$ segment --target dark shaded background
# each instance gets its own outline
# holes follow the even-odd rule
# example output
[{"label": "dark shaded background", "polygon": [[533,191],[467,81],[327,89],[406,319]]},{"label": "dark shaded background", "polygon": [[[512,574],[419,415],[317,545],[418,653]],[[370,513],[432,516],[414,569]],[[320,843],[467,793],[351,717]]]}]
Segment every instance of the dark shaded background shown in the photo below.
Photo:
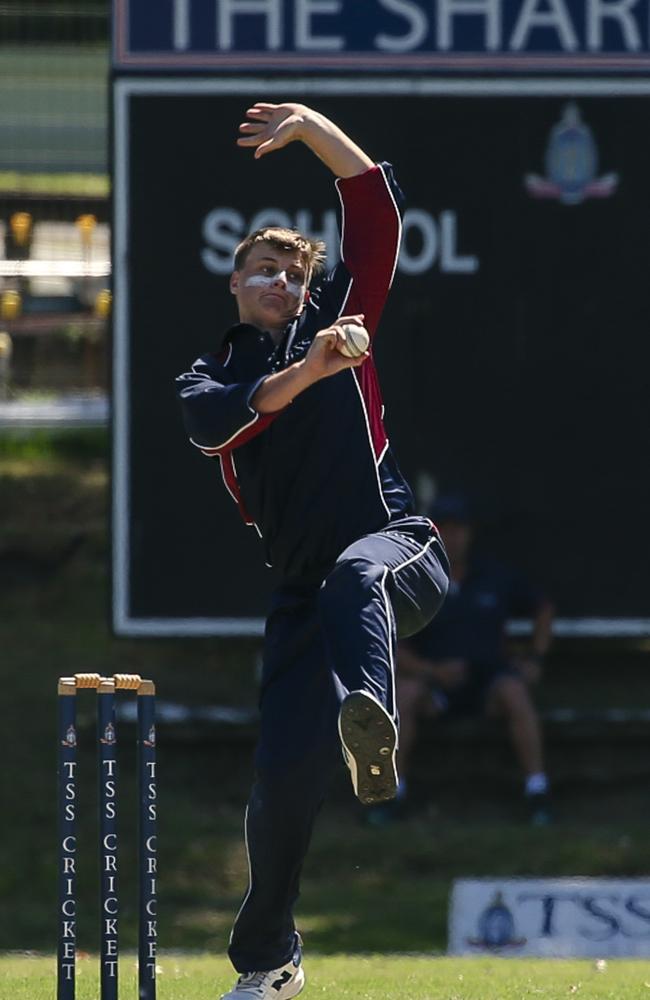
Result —
[{"label": "dark shaded background", "polygon": [[[458,213],[459,252],[480,257],[480,271],[468,275],[443,273],[436,267],[417,277],[398,273],[380,331],[377,358],[386,401],[388,431],[405,474],[413,480],[424,469],[443,487],[461,487],[475,496],[487,544],[543,583],[555,598],[560,616],[647,616],[648,600],[646,519],[650,498],[650,479],[647,472],[648,320],[647,281],[650,148],[639,141],[648,119],[646,98],[581,98],[577,103],[600,148],[600,174],[616,170],[621,179],[614,197],[573,206],[529,198],[522,181],[528,172],[544,174],[544,152],[551,128],[559,121],[567,98],[390,98],[374,96],[311,101],[353,135],[375,158],[393,161],[411,208]],[[200,353],[217,348],[224,328],[236,318],[226,279],[207,272],[200,259],[203,218],[217,205],[231,206],[248,217],[265,206],[312,210],[316,219],[337,201],[327,169],[298,144],[256,163],[233,143],[248,98],[207,96],[140,96],[132,98],[129,273],[131,293],[132,615],[169,617],[262,616],[272,580],[253,531],[244,527],[221,482],[217,463],[204,458],[186,442],[172,382]]]}]

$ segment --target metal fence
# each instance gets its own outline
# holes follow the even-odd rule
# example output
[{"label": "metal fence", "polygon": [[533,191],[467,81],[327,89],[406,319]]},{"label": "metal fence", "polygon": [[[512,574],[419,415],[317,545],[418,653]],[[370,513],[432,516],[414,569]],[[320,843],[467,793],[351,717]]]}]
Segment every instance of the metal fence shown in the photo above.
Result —
[{"label": "metal fence", "polygon": [[105,383],[105,321],[109,310],[110,236],[108,221],[107,136],[110,3],[0,2],[0,9],[0,165],[0,333],[0,395],[13,399],[18,394],[100,389]]}]

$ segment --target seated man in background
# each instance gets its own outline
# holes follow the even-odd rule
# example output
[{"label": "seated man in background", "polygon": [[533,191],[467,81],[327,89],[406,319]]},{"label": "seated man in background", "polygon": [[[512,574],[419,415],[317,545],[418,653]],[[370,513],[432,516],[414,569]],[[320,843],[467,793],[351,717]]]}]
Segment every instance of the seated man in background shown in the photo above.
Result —
[{"label": "seated man in background", "polygon": [[[463,716],[498,718],[505,720],[516,756],[525,777],[524,792],[527,815],[534,825],[545,825],[550,819],[548,804],[548,781],[544,766],[540,722],[528,688],[540,679],[543,659],[550,646],[553,607],[534,587],[511,569],[479,558],[472,553],[473,530],[467,501],[460,495],[441,496],[432,514],[442,536],[450,562],[451,575],[446,604],[431,623],[398,648],[397,699],[401,725],[399,754],[400,796],[404,802],[409,760],[419,721],[422,717]],[[506,623],[510,618],[532,618],[532,632],[525,653],[515,658],[507,647]]]}]

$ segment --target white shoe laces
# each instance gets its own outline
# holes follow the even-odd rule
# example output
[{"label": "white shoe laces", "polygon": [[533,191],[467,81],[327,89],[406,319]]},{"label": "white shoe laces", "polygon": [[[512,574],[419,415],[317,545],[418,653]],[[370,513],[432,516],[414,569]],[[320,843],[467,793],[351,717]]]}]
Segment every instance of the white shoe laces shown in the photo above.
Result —
[{"label": "white shoe laces", "polygon": [[263,972],[243,973],[238,979],[235,990],[245,992],[257,992],[259,996],[263,997],[267,987],[271,978],[277,975],[277,971],[261,971]]}]

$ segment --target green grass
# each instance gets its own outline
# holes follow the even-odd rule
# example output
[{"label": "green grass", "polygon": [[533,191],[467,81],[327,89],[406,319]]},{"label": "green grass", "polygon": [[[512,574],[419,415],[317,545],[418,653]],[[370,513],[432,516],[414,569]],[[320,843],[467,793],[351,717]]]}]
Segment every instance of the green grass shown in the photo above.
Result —
[{"label": "green grass", "polygon": [[[9,465],[7,460],[25,461],[24,475],[42,480],[43,474],[51,474],[55,467],[62,473],[70,474],[70,463],[79,463],[88,459],[100,462],[106,482],[105,459],[97,457],[109,454],[109,431],[105,428],[73,428],[58,429],[25,428],[11,429],[4,428],[0,437],[0,482],[16,478],[16,465]],[[80,481],[79,469],[75,467],[74,480],[78,488]]]},{"label": "green grass", "polygon": [[[459,959],[372,955],[352,957],[340,954],[325,958],[306,956],[307,986],[304,993],[305,1000],[318,997],[334,997],[338,1000],[530,1000],[562,1000],[573,997],[585,1000],[646,1000],[650,993],[650,970],[645,962],[619,960],[598,964],[588,961]],[[159,959],[158,1000],[211,1000],[233,983],[233,973],[226,960],[162,952]],[[54,977],[54,959],[39,957],[8,957],[0,960],[0,978],[12,1000],[47,1000],[51,997]],[[79,961],[78,1000],[94,1000],[97,995],[96,962],[88,958]],[[121,995],[135,997],[135,980],[132,957],[122,961]]]},{"label": "green grass", "polygon": [[[105,431],[0,435],[0,682],[0,728],[3,732],[6,821],[0,841],[0,951],[51,953],[56,933],[55,748],[55,677],[78,670],[110,674],[119,671],[154,675],[163,699],[194,704],[254,704],[258,640],[117,640],[108,628],[107,444]],[[323,959],[345,953],[441,953],[446,947],[446,906],[452,879],[462,876],[647,875],[646,781],[605,787],[583,782],[558,793],[558,826],[535,831],[513,821],[512,790],[519,787],[510,754],[503,763],[507,791],[498,799],[490,787],[467,783],[445,759],[424,759],[425,796],[415,816],[397,827],[378,831],[362,827],[343,766],[319,822],[305,869],[297,922],[306,939],[312,997],[322,992],[365,999],[401,996],[383,985],[402,976],[401,966],[387,960]],[[251,775],[252,742],[209,731],[184,731],[160,725],[160,942],[166,949],[222,954],[248,880],[242,835],[242,815]],[[97,948],[96,804],[91,699],[80,705],[81,767],[79,902],[79,947],[91,951]],[[132,949],[136,942],[135,863],[133,844],[133,733],[125,729],[120,754],[121,942]],[[161,997],[214,1000],[231,976],[226,963],[162,956]],[[455,966],[415,962],[407,965],[419,981],[404,997],[471,998],[477,961]],[[0,967],[0,1000],[40,999],[35,976],[52,983],[52,961],[12,958]],[[634,965],[611,964],[611,976],[589,976],[561,979],[567,966],[549,964],[539,968],[555,972],[558,992],[540,995],[565,997],[578,980],[582,997],[645,995],[617,985],[610,994],[592,991],[621,973],[638,985]],[[592,655],[582,662],[557,660],[556,674],[569,689],[568,702],[596,695]],[[496,992],[499,998],[533,996],[523,964],[509,962],[503,966],[520,977],[519,993]],[[71,557],[52,568],[51,562],[78,535],[81,541]],[[595,769],[595,747],[582,750],[586,775]],[[82,961],[81,991],[95,973]],[[637,684],[628,688],[631,700],[647,704]],[[434,986],[452,968],[469,971],[449,972],[449,985]],[[554,774],[562,768],[559,750],[553,759]],[[361,968],[363,985],[357,993],[354,978]],[[613,679],[622,686],[620,661]],[[639,753],[636,743],[626,753]]]},{"label": "green grass", "polygon": [[107,175],[100,174],[67,172],[58,174],[48,173],[26,173],[0,170],[0,194],[9,194],[38,197],[43,196],[62,198],[66,196],[94,198],[107,198],[110,192],[110,181]]}]

